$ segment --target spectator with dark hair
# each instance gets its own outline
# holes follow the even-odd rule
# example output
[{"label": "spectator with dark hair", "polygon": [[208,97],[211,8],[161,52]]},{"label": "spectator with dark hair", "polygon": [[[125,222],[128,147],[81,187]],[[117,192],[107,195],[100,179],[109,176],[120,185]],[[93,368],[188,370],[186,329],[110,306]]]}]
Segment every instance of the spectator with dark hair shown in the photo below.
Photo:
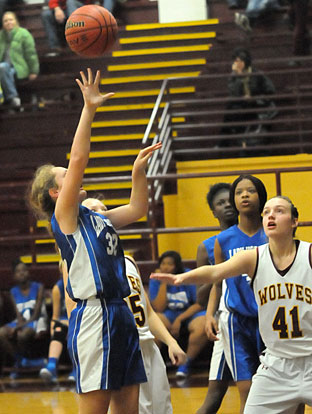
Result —
[{"label": "spectator with dark hair", "polygon": [[[264,120],[271,119],[277,114],[274,102],[269,96],[275,93],[275,88],[271,80],[261,72],[255,69],[252,65],[252,57],[247,48],[239,47],[234,50],[232,57],[232,72],[228,82],[228,89],[230,98],[234,98],[229,101],[226,107],[227,112],[224,117],[224,125],[220,134],[243,134],[239,142],[248,145],[254,145],[261,142],[258,137],[254,139],[248,139],[244,141],[247,133],[255,132],[262,132],[268,128],[268,124],[264,126],[261,122]],[[258,124],[249,126],[243,125],[247,121],[254,121],[259,120]],[[225,140],[220,146],[231,146],[233,141],[231,140]],[[264,99],[262,95],[268,95]],[[260,109],[263,111],[251,111]],[[236,139],[234,145],[238,145]],[[231,123],[236,123],[233,125],[228,125]]]},{"label": "spectator with dark hair", "polygon": [[[151,280],[149,286],[149,293],[152,306],[166,327],[174,337],[178,338],[182,324],[187,328],[189,335],[186,352],[187,358],[186,364],[182,365],[177,369],[176,376],[179,378],[186,378],[190,373],[192,362],[208,342],[205,332],[205,312],[202,306],[196,303],[196,286],[182,286],[176,287],[161,283],[155,280]],[[180,254],[175,251],[166,251],[160,256],[158,264],[161,272],[167,273],[180,273],[184,268]]]},{"label": "spectator with dark hair", "polygon": [[[2,351],[10,355],[15,361],[15,368],[22,366],[30,366],[25,356],[28,357],[33,341],[39,338],[40,334],[47,331],[47,317],[44,298],[44,288],[42,284],[30,280],[30,275],[26,264],[18,260],[13,263],[14,280],[17,284],[10,290],[12,301],[15,305],[15,309],[16,319],[0,328],[0,343]],[[12,371],[12,378],[16,378],[18,372]],[[36,365],[43,363],[43,360],[33,362]]]},{"label": "spectator with dark hair", "polygon": [[8,11],[4,13],[2,20],[3,24],[3,28],[0,32],[0,83],[3,91],[5,102],[14,108],[20,108],[21,102],[16,85],[16,79],[27,79],[31,81],[35,80],[39,73],[39,61],[33,36],[27,29],[20,27],[15,13]]},{"label": "spectator with dark hair", "polygon": [[252,27],[259,18],[264,16],[268,13],[275,10],[279,10],[280,8],[279,0],[248,0],[247,7],[244,13],[235,13],[235,23],[245,31],[250,32],[252,31]]}]

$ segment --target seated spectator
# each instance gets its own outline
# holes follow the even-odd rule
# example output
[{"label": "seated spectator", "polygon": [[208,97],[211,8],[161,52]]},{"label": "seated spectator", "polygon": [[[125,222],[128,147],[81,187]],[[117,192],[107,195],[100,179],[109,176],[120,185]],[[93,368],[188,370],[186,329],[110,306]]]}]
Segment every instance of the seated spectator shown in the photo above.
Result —
[{"label": "seated spectator", "polygon": [[248,0],[247,7],[244,13],[235,13],[235,23],[245,31],[249,32],[252,31],[252,27],[259,18],[262,17],[270,11],[279,10],[280,8],[279,0]]},{"label": "seated spectator", "polygon": [[[52,318],[50,326],[51,341],[49,347],[48,363],[45,367],[41,369],[39,374],[42,379],[53,382],[57,382],[58,363],[64,347],[66,348],[67,342],[68,320],[65,304],[65,295],[63,278],[61,273],[61,277],[53,287],[52,292]],[[75,374],[73,370],[68,376],[68,380],[75,381]],[[60,262],[60,270],[62,271],[61,267],[62,265]]]},{"label": "seated spectator", "polygon": [[[277,114],[275,103],[269,96],[275,93],[275,88],[271,80],[261,72],[252,67],[252,59],[248,50],[244,48],[236,48],[233,53],[232,73],[228,81],[228,90],[230,98],[237,98],[237,100],[232,100],[226,105],[226,110],[232,110],[232,113],[226,113],[224,117],[224,125],[220,134],[242,134],[242,139],[238,142],[248,145],[253,145],[260,144],[262,140],[259,138],[247,139],[244,142],[244,136],[249,133],[256,133],[265,132],[269,128],[267,124],[262,124],[262,121],[274,118]],[[246,127],[244,124],[240,125],[239,122],[253,121],[259,119],[259,125]],[[235,142],[228,140],[223,141],[220,146],[226,146],[237,145],[238,140],[236,138]],[[262,95],[268,95],[268,98],[250,99],[254,97]],[[264,109],[260,112],[247,112],[251,109]],[[239,124],[229,126],[227,123],[237,122]],[[244,112],[235,112],[235,110],[240,111],[244,110]]]},{"label": "seated spectator", "polygon": [[20,80],[27,79],[31,81],[35,80],[39,73],[39,61],[33,36],[27,29],[20,27],[15,13],[8,11],[4,13],[2,21],[4,27],[0,32],[0,83],[3,91],[5,103],[7,103],[14,108],[19,109],[21,105],[21,101],[16,86],[16,78]]},{"label": "seated spectator", "polygon": [[[176,374],[177,378],[185,378],[190,374],[191,366],[193,361],[208,342],[205,330],[205,311],[200,305],[196,303],[196,285],[188,285],[172,286],[154,280],[150,280],[149,289],[149,293],[152,306],[166,327],[174,337],[179,338],[180,330],[182,324],[186,326],[189,333],[188,343],[186,351],[187,359],[186,364],[182,365],[177,369]],[[184,268],[180,254],[175,251],[166,251],[159,259],[159,271],[163,273],[173,273],[175,274],[183,272]]]},{"label": "seated spectator", "polygon": [[[11,299],[15,306],[16,319],[0,328],[0,348],[2,353],[9,354],[15,361],[15,368],[22,366],[42,366],[43,362],[42,358],[34,359],[33,363],[24,357],[29,355],[34,341],[40,337],[42,333],[46,333],[47,329],[47,317],[44,296],[44,288],[42,284],[37,282],[31,281],[27,265],[18,260],[13,265],[14,278],[16,285],[10,290],[11,294]],[[12,378],[17,378],[17,372],[12,372]]]},{"label": "seated spectator", "polygon": [[[48,57],[58,56],[67,45],[65,37],[65,26],[67,18],[78,8],[95,2],[92,0],[49,0],[48,7],[44,7],[42,11],[42,19],[50,50],[46,55]],[[108,10],[112,12],[114,8],[116,0],[103,0],[99,3]]]}]

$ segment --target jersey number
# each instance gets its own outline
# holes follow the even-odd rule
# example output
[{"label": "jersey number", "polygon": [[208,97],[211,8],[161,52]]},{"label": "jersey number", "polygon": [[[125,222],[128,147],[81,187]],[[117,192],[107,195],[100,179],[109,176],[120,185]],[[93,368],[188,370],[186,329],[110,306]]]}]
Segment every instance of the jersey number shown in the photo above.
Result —
[{"label": "jersey number", "polygon": [[[288,325],[286,321],[286,307],[279,307],[275,315],[272,326],[274,331],[279,331],[279,335],[280,339],[289,339],[289,332]],[[299,321],[299,317],[298,306],[294,306],[289,312],[291,318],[292,330],[290,333],[290,338],[295,338],[302,337],[304,333],[300,330]]]},{"label": "jersey number", "polygon": [[118,238],[116,234],[114,234],[106,233],[106,238],[108,243],[107,250],[107,254],[116,256],[117,252]]},{"label": "jersey number", "polygon": [[129,295],[129,299],[131,310],[134,316],[136,323],[137,326],[140,327],[144,326],[146,320],[143,306],[139,304],[139,305],[136,303],[140,301],[140,297],[139,294],[135,294],[130,296]]}]

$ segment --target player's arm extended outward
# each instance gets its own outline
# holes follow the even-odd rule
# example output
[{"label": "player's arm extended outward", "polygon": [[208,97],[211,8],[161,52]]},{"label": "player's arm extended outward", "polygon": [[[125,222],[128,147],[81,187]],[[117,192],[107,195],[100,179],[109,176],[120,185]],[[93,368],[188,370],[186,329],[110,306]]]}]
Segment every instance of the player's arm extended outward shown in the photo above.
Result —
[{"label": "player's arm extended outward", "polygon": [[94,79],[93,74],[89,67],[87,76],[82,72],[80,72],[81,80],[75,79],[81,91],[83,97],[84,103],[79,122],[76,130],[71,149],[69,165],[60,191],[56,201],[55,214],[56,218],[63,233],[70,234],[76,230],[77,226],[77,221],[79,200],[79,196],[81,189],[84,171],[88,163],[90,148],[91,126],[97,107],[114,94],[110,93],[103,96],[99,91],[100,77],[100,73],[98,70]]},{"label": "player's arm extended outward", "polygon": [[147,296],[144,291],[146,299],[147,312],[148,316],[149,326],[152,333],[157,339],[164,343],[168,346],[168,352],[171,362],[175,365],[180,365],[184,363],[186,359],[186,356],[184,352],[180,347],[177,342],[168,331],[164,324],[153,309]]},{"label": "player's arm extended outward", "polygon": [[136,221],[148,213],[148,189],[146,173],[145,171],[149,160],[153,153],[155,151],[161,148],[162,144],[160,142],[147,147],[140,151],[133,165],[132,174],[132,189],[129,204],[109,210],[105,214],[111,221],[113,223],[114,227],[118,229]]},{"label": "player's arm extended outward", "polygon": [[187,284],[217,283],[225,279],[245,273],[253,277],[256,266],[257,258],[257,253],[255,248],[254,250],[241,251],[236,254],[226,262],[212,266],[203,266],[181,274],[152,273],[150,278],[160,280],[174,285]]}]

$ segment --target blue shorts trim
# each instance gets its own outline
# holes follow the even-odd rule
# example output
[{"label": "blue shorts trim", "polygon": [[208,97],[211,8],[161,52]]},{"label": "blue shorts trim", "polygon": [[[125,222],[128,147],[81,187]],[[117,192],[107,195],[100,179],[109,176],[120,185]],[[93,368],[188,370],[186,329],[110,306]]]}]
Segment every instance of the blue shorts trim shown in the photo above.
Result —
[{"label": "blue shorts trim", "polygon": [[97,390],[117,390],[125,386],[145,382],[147,381],[140,349],[138,333],[133,316],[123,299],[107,302],[102,298],[98,299],[95,298],[78,302],[70,317],[68,335],[68,350],[76,371],[76,389],[79,394]]},{"label": "blue shorts trim", "polygon": [[234,381],[250,380],[255,373],[260,363],[259,356],[264,348],[264,346],[260,336],[258,325],[258,318],[248,317],[235,313],[229,312],[227,321],[222,326],[223,341],[226,359],[233,376]]}]

